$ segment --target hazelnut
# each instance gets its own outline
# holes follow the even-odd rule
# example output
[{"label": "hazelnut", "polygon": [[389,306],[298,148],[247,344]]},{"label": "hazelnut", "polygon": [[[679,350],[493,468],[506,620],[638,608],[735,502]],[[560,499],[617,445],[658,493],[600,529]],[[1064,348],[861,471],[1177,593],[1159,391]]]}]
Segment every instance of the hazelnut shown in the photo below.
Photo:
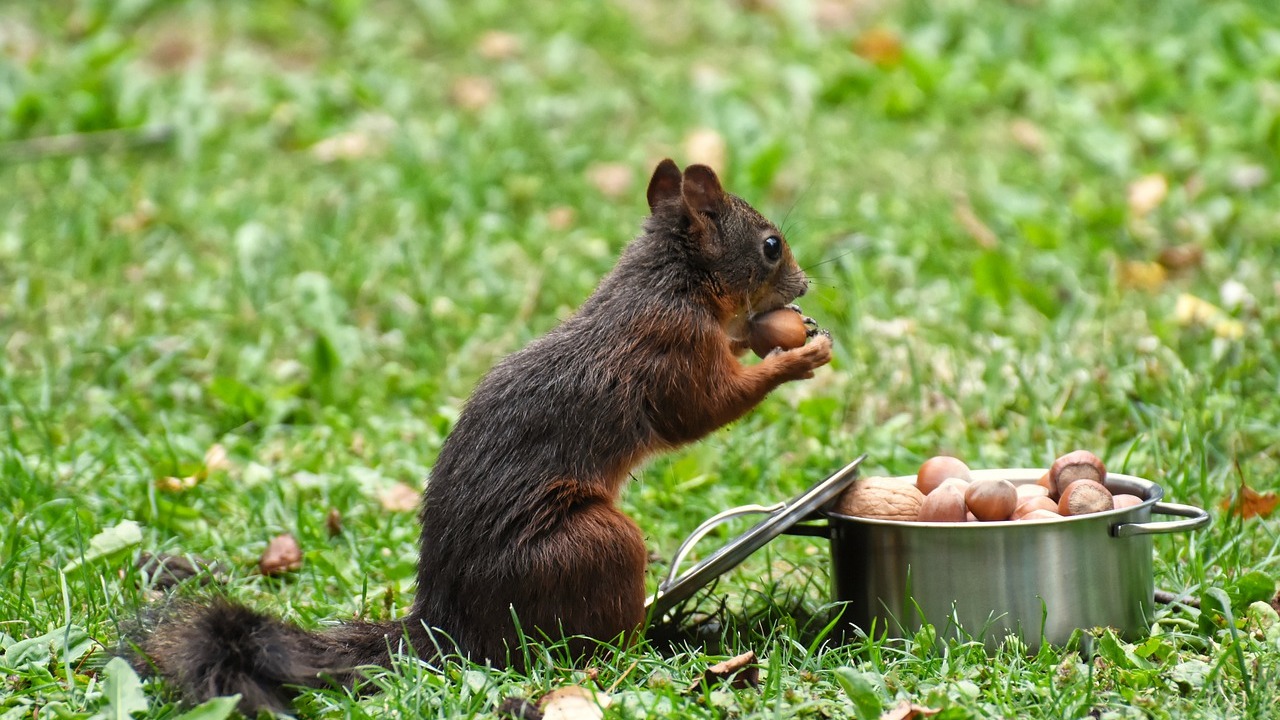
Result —
[{"label": "hazelnut", "polygon": [[1113,504],[1116,509],[1131,507],[1142,504],[1144,500],[1137,496],[1130,494],[1117,494],[1113,496]]},{"label": "hazelnut", "polygon": [[1048,510],[1057,513],[1058,503],[1045,496],[1033,497],[1023,499],[1015,508],[1010,519],[1016,520],[1021,519],[1021,517],[1036,510]]},{"label": "hazelnut", "polygon": [[968,481],[958,478],[952,477],[944,480],[934,490],[934,492],[943,488],[953,488],[959,491],[962,495],[967,491],[970,484]]},{"label": "hazelnut", "polygon": [[918,519],[922,522],[965,522],[967,513],[964,492],[952,486],[941,486],[925,497],[921,505]]},{"label": "hazelnut", "polygon": [[1026,499],[1034,497],[1048,497],[1048,488],[1036,483],[1024,483],[1016,485],[1015,489],[1017,494],[1019,503]]},{"label": "hazelnut", "polygon": [[1068,515],[1072,516],[1106,511],[1113,509],[1114,505],[1111,493],[1099,482],[1082,478],[1072,483],[1065,488],[1059,501],[1059,513],[1064,516]]},{"label": "hazelnut", "polygon": [[1050,488],[1050,495],[1060,498],[1070,484],[1078,480],[1086,479],[1099,483],[1104,483],[1106,476],[1106,470],[1101,460],[1093,453],[1083,450],[1077,450],[1059,457],[1051,467],[1049,472]]},{"label": "hazelnut", "polygon": [[935,456],[925,461],[918,470],[916,486],[922,493],[929,494],[946,480],[952,478],[956,478],[967,482],[971,479],[969,467],[962,461],[956,458],[948,456]]},{"label": "hazelnut", "polygon": [[986,479],[973,482],[965,493],[965,502],[971,512],[982,521],[1001,521],[1009,519],[1016,506],[1017,494],[1014,485],[1006,479]]},{"label": "hazelnut", "polygon": [[802,315],[791,308],[779,308],[753,317],[750,322],[748,343],[755,354],[763,358],[775,349],[780,348],[784,350],[799,348],[805,344],[807,337],[807,330]]},{"label": "hazelnut", "polygon": [[1046,471],[1039,479],[1036,484],[1046,490],[1048,497],[1057,500],[1057,493],[1051,481],[1051,476],[1049,471]]},{"label": "hazelnut", "polygon": [[980,522],[978,518],[971,512],[966,512],[966,522]]},{"label": "hazelnut", "polygon": [[1060,520],[1061,516],[1057,513],[1046,509],[1037,509],[1015,518],[1020,521],[1053,520]]},{"label": "hazelnut", "polygon": [[916,487],[908,482],[885,477],[868,477],[857,481],[837,498],[835,511],[850,516],[890,520],[917,520],[924,497]]}]

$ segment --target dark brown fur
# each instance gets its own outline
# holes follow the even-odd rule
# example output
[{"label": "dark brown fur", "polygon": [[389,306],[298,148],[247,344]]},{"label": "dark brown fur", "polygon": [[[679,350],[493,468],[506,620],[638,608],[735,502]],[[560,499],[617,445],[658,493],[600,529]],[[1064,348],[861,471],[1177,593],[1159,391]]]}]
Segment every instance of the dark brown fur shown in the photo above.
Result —
[{"label": "dark brown fur", "polygon": [[745,414],[782,382],[806,378],[830,359],[830,338],[820,336],[796,350],[777,351],[757,364],[741,364],[748,316],[784,305],[804,292],[808,283],[784,243],[780,258],[770,262],[761,246],[780,231],[741,199],[723,192],[713,171],[693,165],[683,173],[668,159],[658,166],[647,190],[651,213],[638,237],[574,317],[496,365],[474,391],[433,467],[424,499],[417,597],[404,623],[350,626],[311,634],[237,606],[222,603],[184,611],[152,633],[142,646],[158,667],[194,700],[240,691],[243,709],[286,708],[290,695],[282,684],[316,685],[324,673],[343,683],[357,664],[385,664],[405,635],[420,654],[447,637],[464,656],[501,666],[518,661],[519,636],[513,614],[528,637],[568,638],[575,656],[590,654],[596,641],[627,640],[644,622],[644,572],[647,553],[639,528],[616,507],[627,473],[646,457],[695,440]]}]

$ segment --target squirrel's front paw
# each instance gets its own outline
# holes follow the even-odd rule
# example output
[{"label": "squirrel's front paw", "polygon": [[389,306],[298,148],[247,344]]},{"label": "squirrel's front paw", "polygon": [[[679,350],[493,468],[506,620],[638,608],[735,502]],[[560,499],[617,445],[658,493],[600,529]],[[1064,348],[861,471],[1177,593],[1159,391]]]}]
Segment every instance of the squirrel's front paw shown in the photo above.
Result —
[{"label": "squirrel's front paw", "polygon": [[803,379],[812,378],[814,370],[830,362],[831,358],[832,340],[830,334],[825,331],[820,331],[802,347],[789,350],[776,350],[770,355],[785,367],[785,374],[791,379]]}]

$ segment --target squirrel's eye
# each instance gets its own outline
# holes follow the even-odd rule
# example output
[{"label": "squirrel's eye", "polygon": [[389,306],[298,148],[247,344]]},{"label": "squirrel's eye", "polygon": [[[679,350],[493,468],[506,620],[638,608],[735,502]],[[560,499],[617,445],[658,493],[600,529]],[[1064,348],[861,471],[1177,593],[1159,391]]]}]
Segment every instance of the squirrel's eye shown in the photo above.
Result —
[{"label": "squirrel's eye", "polygon": [[776,236],[768,236],[763,243],[763,253],[766,259],[770,261],[776,261],[781,257],[783,245],[782,240]]}]

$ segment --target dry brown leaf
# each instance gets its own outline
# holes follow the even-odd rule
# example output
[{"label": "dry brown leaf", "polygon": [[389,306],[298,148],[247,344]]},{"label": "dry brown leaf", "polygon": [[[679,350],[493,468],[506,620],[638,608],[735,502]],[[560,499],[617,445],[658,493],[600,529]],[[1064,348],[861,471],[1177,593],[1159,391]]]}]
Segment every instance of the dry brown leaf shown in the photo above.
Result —
[{"label": "dry brown leaf", "polygon": [[1171,272],[1181,272],[1197,268],[1202,265],[1204,257],[1204,249],[1193,242],[1179,245],[1167,247],[1161,250],[1156,261]]},{"label": "dry brown leaf", "polygon": [[942,709],[936,709],[918,705],[905,700],[900,702],[897,706],[883,713],[880,720],[914,720],[931,716],[940,713]]},{"label": "dry brown leaf", "polygon": [[1038,126],[1026,119],[1016,119],[1010,123],[1009,129],[1010,135],[1014,142],[1024,150],[1034,154],[1040,154],[1044,152],[1046,144],[1043,133]]},{"label": "dry brown leaf", "polygon": [[1220,505],[1222,510],[1245,519],[1253,517],[1268,518],[1275,510],[1280,501],[1280,496],[1275,491],[1259,492],[1242,483],[1240,491],[1235,497],[1224,498]]},{"label": "dry brown leaf", "polygon": [[714,129],[706,128],[701,128],[693,131],[684,138],[684,154],[687,161],[692,164],[697,163],[708,165],[718,172],[722,172],[726,169],[727,153],[727,144],[722,135]]},{"label": "dry brown leaf", "polygon": [[395,512],[404,512],[416,510],[420,503],[420,494],[418,490],[402,482],[379,492],[378,496],[380,503],[384,510]]},{"label": "dry brown leaf", "polygon": [[563,231],[573,227],[576,221],[576,211],[571,207],[562,205],[554,207],[547,211],[545,218],[547,224],[550,229],[558,231]]},{"label": "dry brown leaf", "polygon": [[998,244],[998,237],[976,214],[967,201],[961,200],[956,203],[953,209],[954,216],[970,237],[974,239],[981,248],[988,250],[994,249]]},{"label": "dry brown leaf", "polygon": [[329,537],[335,537],[341,534],[343,529],[342,522],[342,517],[340,511],[336,508],[330,508],[326,515],[326,519],[325,523],[327,533]]},{"label": "dry brown leaf", "polygon": [[1168,191],[1168,181],[1162,174],[1156,173],[1142,177],[1130,183],[1127,194],[1128,206],[1131,214],[1136,217],[1144,217],[1157,208],[1166,198]]},{"label": "dry brown leaf", "polygon": [[286,533],[275,537],[270,540],[259,561],[259,570],[264,575],[273,576],[300,569],[302,564],[302,551],[296,539],[290,534]]},{"label": "dry brown leaf", "polygon": [[610,704],[610,697],[580,686],[567,686],[550,692],[539,701],[539,709],[544,720],[598,720],[603,717],[605,708]]},{"label": "dry brown leaf", "polygon": [[450,97],[453,103],[464,110],[473,111],[479,111],[490,105],[497,97],[496,87],[492,80],[481,76],[463,76],[456,79],[450,89]]},{"label": "dry brown leaf", "polygon": [[1118,284],[1123,288],[1150,291],[1157,290],[1163,286],[1168,278],[1165,268],[1157,263],[1141,261],[1121,261],[1118,270]]},{"label": "dry brown leaf", "polygon": [[899,35],[891,30],[884,28],[871,28],[854,39],[853,46],[854,53],[870,62],[883,67],[890,67],[898,65],[901,61],[903,53],[903,47]]},{"label": "dry brown leaf", "polygon": [[728,680],[730,687],[737,688],[755,687],[759,685],[759,669],[756,665],[757,657],[753,650],[744,653],[708,667],[700,679],[690,685],[685,692],[693,692],[704,684],[711,684]]},{"label": "dry brown leaf", "polygon": [[492,30],[482,34],[476,45],[476,50],[482,57],[492,60],[503,60],[513,58],[521,52],[521,43],[517,36],[508,32],[496,30]]},{"label": "dry brown leaf", "polygon": [[515,697],[506,697],[500,704],[496,710],[496,714],[500,717],[512,718],[516,720],[543,720],[543,715],[534,704],[523,698]]},{"label": "dry brown leaf", "polygon": [[612,198],[618,198],[627,194],[632,186],[633,174],[629,166],[619,163],[601,163],[589,167],[586,172],[589,183],[606,196]]}]

